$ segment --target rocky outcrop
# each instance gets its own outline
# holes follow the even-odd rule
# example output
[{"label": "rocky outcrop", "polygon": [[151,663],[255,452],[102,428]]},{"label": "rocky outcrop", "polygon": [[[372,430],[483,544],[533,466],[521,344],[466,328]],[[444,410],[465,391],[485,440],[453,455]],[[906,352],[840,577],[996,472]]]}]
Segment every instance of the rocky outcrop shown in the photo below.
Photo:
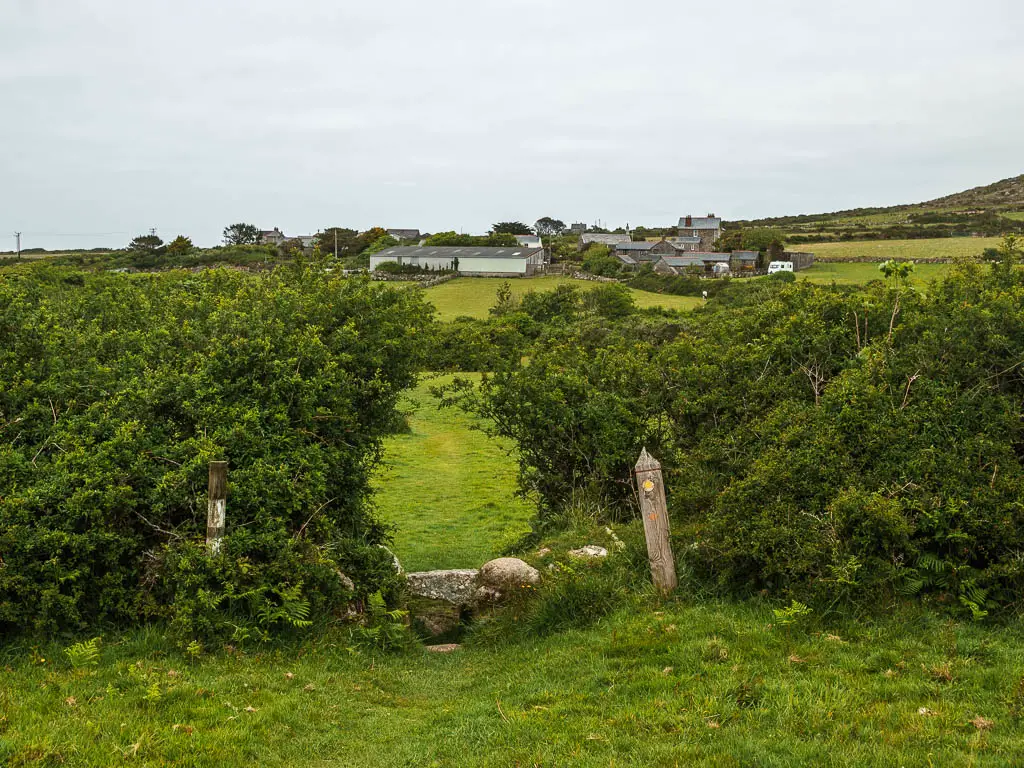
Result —
[{"label": "rocky outcrop", "polygon": [[571,550],[567,553],[572,557],[581,558],[603,558],[608,556],[608,552],[606,548],[596,545],[592,545],[588,544],[580,548]]},{"label": "rocky outcrop", "polygon": [[467,605],[475,589],[478,572],[476,569],[454,569],[407,573],[407,588],[411,594],[429,599],[440,600],[461,605]]},{"label": "rocky outcrop", "polygon": [[474,569],[456,569],[410,573],[406,574],[409,612],[415,626],[430,636],[442,635],[457,629],[472,603],[477,586],[478,571]]},{"label": "rocky outcrop", "polygon": [[479,584],[499,590],[529,585],[537,585],[540,580],[540,573],[534,568],[519,558],[505,557],[492,560],[484,564],[479,571]]}]

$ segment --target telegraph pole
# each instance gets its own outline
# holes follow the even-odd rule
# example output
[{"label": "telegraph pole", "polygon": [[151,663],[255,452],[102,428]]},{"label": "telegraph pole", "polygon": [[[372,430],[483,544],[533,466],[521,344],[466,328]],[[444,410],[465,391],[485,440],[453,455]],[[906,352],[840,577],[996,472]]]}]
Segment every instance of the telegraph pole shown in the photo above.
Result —
[{"label": "telegraph pole", "polygon": [[21,232],[16,232],[14,233],[16,240],[16,260],[20,262],[21,240]]},{"label": "telegraph pole", "polygon": [[334,229],[334,256],[336,263],[338,259],[338,253],[337,230],[337,226]]}]

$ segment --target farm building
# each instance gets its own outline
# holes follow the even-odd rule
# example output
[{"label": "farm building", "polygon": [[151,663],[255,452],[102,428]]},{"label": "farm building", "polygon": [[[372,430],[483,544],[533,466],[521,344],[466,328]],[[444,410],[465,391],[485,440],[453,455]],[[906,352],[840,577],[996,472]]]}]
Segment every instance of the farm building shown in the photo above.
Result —
[{"label": "farm building", "polygon": [[408,246],[389,248],[372,255],[370,259],[370,270],[376,270],[380,264],[390,262],[433,270],[457,269],[460,275],[511,277],[532,275],[543,266],[543,248],[462,246]]},{"label": "farm building", "polygon": [[585,233],[580,235],[578,245],[579,250],[581,251],[591,244],[601,244],[609,246],[611,248],[618,244],[631,242],[631,237],[627,234],[611,234]]},{"label": "farm building", "polygon": [[387,234],[395,239],[400,241],[407,240],[419,240],[420,236],[420,230],[416,229],[393,228],[386,230]]},{"label": "farm building", "polygon": [[746,251],[738,250],[732,252],[729,263],[732,271],[738,273],[745,271],[749,272],[757,269],[759,256],[758,251]]},{"label": "farm building", "polygon": [[663,255],[674,256],[696,251],[696,246],[699,242],[699,238],[669,238],[650,241],[619,243],[614,246],[614,254],[618,256],[624,254],[630,255],[642,262],[647,261],[655,262]]},{"label": "farm building", "polygon": [[715,242],[721,237],[722,227],[722,218],[716,217],[712,212],[705,217],[695,217],[688,215],[679,219],[678,232],[680,237],[699,237],[699,247],[693,250],[708,252],[713,247]]},{"label": "farm building", "polygon": [[721,268],[716,273],[715,265],[720,264],[731,265],[731,254],[722,252],[688,252],[684,255],[662,256],[654,265],[654,270],[659,273],[680,275],[689,273],[693,267],[700,267],[700,274],[707,275],[720,274]]},{"label": "farm building", "polygon": [[515,239],[520,246],[530,248],[543,248],[541,237],[537,235],[530,235],[515,235]]}]

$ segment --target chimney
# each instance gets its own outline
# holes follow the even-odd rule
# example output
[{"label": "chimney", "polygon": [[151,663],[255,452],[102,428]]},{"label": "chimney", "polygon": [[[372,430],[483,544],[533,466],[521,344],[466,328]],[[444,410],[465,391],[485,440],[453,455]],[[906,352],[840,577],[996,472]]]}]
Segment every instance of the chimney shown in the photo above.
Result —
[{"label": "chimney", "polygon": [[685,222],[684,226],[688,228],[693,226],[692,225],[692,216],[688,214],[685,218]]},{"label": "chimney", "polygon": [[712,211],[710,214],[709,212],[707,218],[714,219],[715,217],[715,215]]}]

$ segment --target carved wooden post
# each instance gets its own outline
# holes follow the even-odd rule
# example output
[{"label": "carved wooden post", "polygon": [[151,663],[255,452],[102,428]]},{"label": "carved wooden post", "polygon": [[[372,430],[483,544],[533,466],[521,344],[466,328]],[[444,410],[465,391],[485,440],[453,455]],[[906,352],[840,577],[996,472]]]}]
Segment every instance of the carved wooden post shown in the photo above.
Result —
[{"label": "carved wooden post", "polygon": [[648,454],[644,447],[635,468],[635,471],[653,583],[664,595],[672,591],[678,586],[675,566],[669,540],[669,521],[666,498],[660,463]]},{"label": "carved wooden post", "polygon": [[221,540],[225,533],[226,521],[226,487],[227,461],[210,461],[209,466],[207,539],[206,540],[207,548],[210,555],[218,555],[221,547]]}]

